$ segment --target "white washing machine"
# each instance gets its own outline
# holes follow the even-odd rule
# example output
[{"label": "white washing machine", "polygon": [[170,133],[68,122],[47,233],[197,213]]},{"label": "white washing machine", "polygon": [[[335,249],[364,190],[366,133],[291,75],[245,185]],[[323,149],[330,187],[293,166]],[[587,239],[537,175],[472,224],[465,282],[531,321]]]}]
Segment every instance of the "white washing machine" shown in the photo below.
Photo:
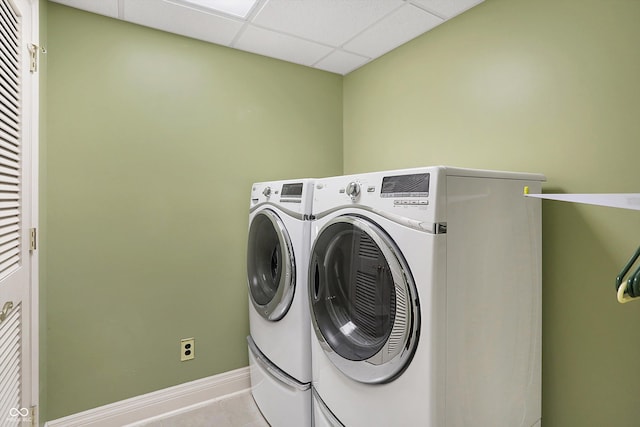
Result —
[{"label": "white washing machine", "polygon": [[312,327],[313,410],[315,426],[327,426],[526,427],[537,426],[541,418],[541,203],[523,196],[524,186],[533,193],[541,191],[542,175],[434,167],[316,179],[313,204],[312,241],[308,282]]},{"label": "white washing machine", "polygon": [[273,427],[300,426],[310,426],[312,421],[311,406],[310,326],[307,289],[307,273],[310,242],[310,220],[313,186],[313,179],[257,183],[252,186],[250,206],[247,257],[247,275],[250,301],[249,308],[250,334],[248,341],[252,396],[266,419]]}]

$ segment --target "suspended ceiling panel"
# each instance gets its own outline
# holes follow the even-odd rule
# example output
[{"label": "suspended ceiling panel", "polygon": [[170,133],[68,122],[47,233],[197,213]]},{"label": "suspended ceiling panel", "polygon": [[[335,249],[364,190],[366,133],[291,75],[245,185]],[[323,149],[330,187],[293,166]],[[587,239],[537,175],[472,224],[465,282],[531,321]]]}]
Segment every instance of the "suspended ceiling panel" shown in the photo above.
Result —
[{"label": "suspended ceiling panel", "polygon": [[245,17],[213,10],[181,0],[50,0],[55,2],[94,13],[185,36],[344,75],[437,26],[483,1],[479,0],[257,0]]}]

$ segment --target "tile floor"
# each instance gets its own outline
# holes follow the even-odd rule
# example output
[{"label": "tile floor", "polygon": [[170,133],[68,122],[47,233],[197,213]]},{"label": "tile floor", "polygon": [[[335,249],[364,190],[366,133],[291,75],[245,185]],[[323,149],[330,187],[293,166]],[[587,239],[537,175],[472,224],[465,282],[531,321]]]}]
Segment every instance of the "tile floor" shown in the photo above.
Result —
[{"label": "tile floor", "polygon": [[186,408],[184,412],[173,413],[163,417],[158,417],[135,424],[135,427],[214,427],[269,427],[269,424],[264,420],[251,395],[249,390],[245,390],[228,396],[193,408]]}]

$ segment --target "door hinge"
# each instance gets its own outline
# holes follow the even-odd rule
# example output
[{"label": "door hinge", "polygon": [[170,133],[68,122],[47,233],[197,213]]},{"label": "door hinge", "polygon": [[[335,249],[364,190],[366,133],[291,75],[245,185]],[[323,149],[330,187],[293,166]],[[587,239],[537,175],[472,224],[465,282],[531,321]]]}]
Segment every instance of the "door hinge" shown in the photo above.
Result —
[{"label": "door hinge", "polygon": [[30,416],[31,426],[34,427],[38,426],[37,417],[37,406],[31,406],[30,409]]},{"label": "door hinge", "polygon": [[30,57],[30,72],[33,73],[37,72],[38,66],[38,52],[39,48],[37,44],[32,43],[30,43],[27,45]]},{"label": "door hinge", "polygon": [[31,228],[30,231],[30,251],[35,251],[37,248],[37,229],[35,228]]}]

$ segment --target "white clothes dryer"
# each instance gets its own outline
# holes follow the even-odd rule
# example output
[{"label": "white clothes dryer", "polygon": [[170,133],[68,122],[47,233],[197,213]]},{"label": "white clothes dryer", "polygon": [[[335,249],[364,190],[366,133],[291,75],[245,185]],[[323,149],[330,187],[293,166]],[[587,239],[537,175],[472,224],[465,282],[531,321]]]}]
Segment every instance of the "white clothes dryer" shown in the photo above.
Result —
[{"label": "white clothes dryer", "polygon": [[247,276],[249,295],[249,310],[250,334],[248,341],[252,396],[265,418],[273,426],[311,426],[311,406],[310,327],[307,290],[307,274],[310,239],[310,220],[313,186],[313,179],[253,183],[251,194],[247,254]]},{"label": "white clothes dryer", "polygon": [[541,190],[542,175],[436,167],[421,168],[317,179],[314,193],[308,290],[313,330],[312,341],[313,410],[315,426],[375,427],[382,426],[469,427],[533,427],[541,419],[541,203],[523,196],[524,186],[533,193]]}]

